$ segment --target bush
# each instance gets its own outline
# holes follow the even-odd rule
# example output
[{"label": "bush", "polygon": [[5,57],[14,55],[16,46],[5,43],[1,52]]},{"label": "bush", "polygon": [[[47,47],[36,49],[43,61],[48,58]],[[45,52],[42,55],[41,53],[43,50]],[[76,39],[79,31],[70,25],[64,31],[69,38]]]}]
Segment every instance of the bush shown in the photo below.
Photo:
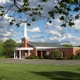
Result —
[{"label": "bush", "polygon": [[35,59],[39,59],[39,56],[35,56]]},{"label": "bush", "polygon": [[39,59],[39,57],[37,56],[32,56],[34,55],[30,56],[29,56],[24,59]]},{"label": "bush", "polygon": [[54,58],[57,60],[64,60],[61,58]]},{"label": "bush", "polygon": [[67,60],[67,58],[65,57],[63,57],[62,60]]},{"label": "bush", "polygon": [[76,59],[76,56],[73,54],[71,58],[72,59]]},{"label": "bush", "polygon": [[43,57],[39,58],[42,59],[46,59]]},{"label": "bush", "polygon": [[80,59],[80,53],[75,56],[77,57],[75,58]]}]

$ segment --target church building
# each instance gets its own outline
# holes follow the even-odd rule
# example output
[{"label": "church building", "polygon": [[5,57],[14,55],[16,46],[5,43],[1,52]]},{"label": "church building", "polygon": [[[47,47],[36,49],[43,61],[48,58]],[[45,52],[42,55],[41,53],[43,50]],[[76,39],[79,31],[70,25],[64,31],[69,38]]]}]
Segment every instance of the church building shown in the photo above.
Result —
[{"label": "church building", "polygon": [[54,43],[50,43],[36,42],[30,42],[27,37],[27,33],[26,22],[24,25],[24,37],[22,39],[21,45],[15,48],[14,55],[14,59],[20,59],[25,58],[32,55],[37,56],[40,58],[47,56],[49,57],[53,57],[53,55],[51,53],[55,50],[59,50],[61,52],[61,56],[59,57],[64,58],[62,57],[70,58],[73,54],[76,55],[77,55],[78,51],[79,49],[80,51],[80,47],[73,47],[67,48],[58,44]]}]

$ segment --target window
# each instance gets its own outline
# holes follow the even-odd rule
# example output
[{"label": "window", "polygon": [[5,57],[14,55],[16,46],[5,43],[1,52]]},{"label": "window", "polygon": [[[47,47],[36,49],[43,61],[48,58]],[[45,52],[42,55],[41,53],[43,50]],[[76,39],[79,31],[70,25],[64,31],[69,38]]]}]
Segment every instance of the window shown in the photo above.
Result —
[{"label": "window", "polygon": [[49,54],[49,52],[46,52],[47,57]]}]

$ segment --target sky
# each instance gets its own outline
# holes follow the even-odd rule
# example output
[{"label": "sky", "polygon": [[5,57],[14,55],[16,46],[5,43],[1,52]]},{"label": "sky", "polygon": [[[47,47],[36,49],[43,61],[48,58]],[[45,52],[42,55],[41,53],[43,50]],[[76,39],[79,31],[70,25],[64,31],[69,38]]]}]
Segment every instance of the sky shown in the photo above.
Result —
[{"label": "sky", "polygon": [[[31,23],[31,26],[27,26],[27,30],[26,33],[27,31],[29,41],[40,42],[48,42],[62,44],[69,44],[76,45],[80,45],[80,19],[74,21],[75,23],[76,24],[72,27],[66,26],[68,27],[62,27],[60,26],[62,22],[57,18],[57,14],[56,17],[55,21],[54,19],[53,21],[50,25],[50,23],[45,21],[46,20],[39,18],[41,17],[37,17],[37,21]],[[3,41],[5,41],[10,38],[11,38],[17,42],[21,42],[21,38],[23,38],[23,32],[24,24],[21,24],[20,27],[14,26],[16,25],[10,26],[7,20],[6,22],[7,17],[8,19],[8,15],[7,13],[4,17],[4,21],[0,21],[0,37],[1,37]],[[44,7],[44,12],[43,16],[45,13],[46,17],[48,15],[47,12],[49,10],[52,9],[53,5],[52,7],[51,2],[47,3],[47,4],[49,8],[48,10],[46,7]],[[11,4],[11,1],[13,0],[0,0],[0,5],[7,5]],[[30,19],[28,16],[26,17],[29,19]],[[37,0],[35,1],[39,1],[41,0]],[[23,19],[24,21],[24,16]],[[33,4],[32,6],[34,6]]]}]

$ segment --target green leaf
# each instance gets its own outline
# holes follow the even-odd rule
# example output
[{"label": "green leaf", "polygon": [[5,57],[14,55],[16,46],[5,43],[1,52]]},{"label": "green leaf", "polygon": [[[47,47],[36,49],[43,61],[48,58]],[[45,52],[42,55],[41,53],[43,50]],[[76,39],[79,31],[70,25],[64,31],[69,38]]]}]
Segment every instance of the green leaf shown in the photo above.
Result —
[{"label": "green leaf", "polygon": [[19,27],[20,27],[20,23],[17,23],[16,26]]},{"label": "green leaf", "polygon": [[47,2],[47,0],[40,0],[43,2]]},{"label": "green leaf", "polygon": [[75,7],[73,11],[75,11],[76,12],[80,10],[80,8],[79,7]]},{"label": "green leaf", "polygon": [[0,6],[0,8],[5,8],[2,6]]},{"label": "green leaf", "polygon": [[66,24],[62,24],[61,27],[66,27]]},{"label": "green leaf", "polygon": [[71,8],[68,7],[67,10],[70,11],[71,11]]},{"label": "green leaf", "polygon": [[63,12],[64,15],[69,15],[69,13],[64,11]]},{"label": "green leaf", "polygon": [[18,13],[22,12],[22,9],[18,9],[17,11]]},{"label": "green leaf", "polygon": [[13,25],[13,22],[10,22],[10,25]]},{"label": "green leaf", "polygon": [[50,23],[52,23],[52,20],[47,21]]},{"label": "green leaf", "polygon": [[79,17],[78,13],[75,17],[75,19],[78,19]]},{"label": "green leaf", "polygon": [[3,13],[1,13],[0,16],[3,16]]},{"label": "green leaf", "polygon": [[23,9],[23,11],[28,11],[29,9],[25,7],[21,9]]},{"label": "green leaf", "polygon": [[32,21],[35,21],[35,18],[32,18]]},{"label": "green leaf", "polygon": [[28,0],[23,0],[25,4],[27,1],[28,3]]},{"label": "green leaf", "polygon": [[61,15],[60,20],[64,20],[64,16],[62,16]]},{"label": "green leaf", "polygon": [[54,17],[54,13],[55,12],[51,11],[47,13],[52,17]]},{"label": "green leaf", "polygon": [[69,25],[70,27],[74,25],[74,22],[69,22]]},{"label": "green leaf", "polygon": [[59,14],[63,14],[61,13],[63,12],[61,8],[59,11]]},{"label": "green leaf", "polygon": [[28,23],[26,24],[29,26],[32,24]]}]

